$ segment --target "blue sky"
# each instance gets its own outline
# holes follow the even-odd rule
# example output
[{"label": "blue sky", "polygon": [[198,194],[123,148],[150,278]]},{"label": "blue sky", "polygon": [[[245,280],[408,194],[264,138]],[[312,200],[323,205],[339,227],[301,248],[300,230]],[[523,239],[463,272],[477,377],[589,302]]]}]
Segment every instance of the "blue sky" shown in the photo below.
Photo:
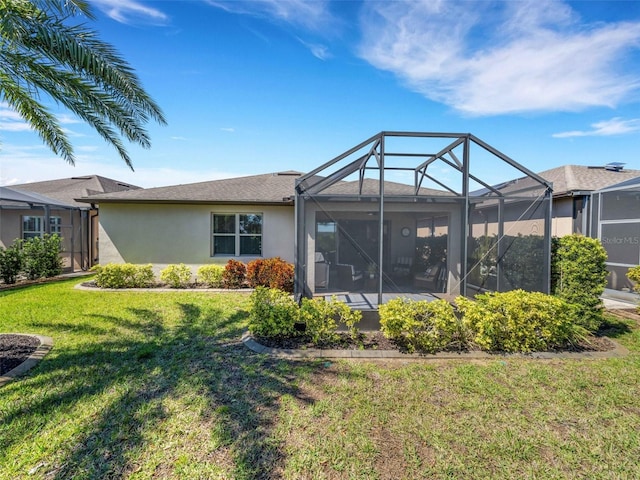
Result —
[{"label": "blue sky", "polygon": [[316,1],[113,0],[90,0],[98,18],[91,25],[131,63],[148,91],[165,112],[169,126],[149,125],[153,148],[146,150],[129,145],[136,171],[132,173],[113,150],[88,128],[63,110],[58,113],[73,142],[78,160],[75,168],[50,153],[20,119],[0,103],[0,184],[7,185],[94,173],[146,187],[186,183],[283,170],[309,171],[380,131],[470,132],[535,172],[566,164],[600,165],[613,161],[626,162],[626,168],[640,168],[640,1],[442,1],[380,2]]}]

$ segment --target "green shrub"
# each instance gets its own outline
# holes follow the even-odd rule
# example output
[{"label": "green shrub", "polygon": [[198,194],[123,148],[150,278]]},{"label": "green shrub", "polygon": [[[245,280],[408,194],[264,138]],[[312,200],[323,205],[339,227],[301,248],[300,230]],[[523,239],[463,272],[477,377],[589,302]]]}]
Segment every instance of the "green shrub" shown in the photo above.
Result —
[{"label": "green shrub", "polygon": [[160,280],[168,285],[172,288],[186,288],[191,281],[192,273],[190,267],[182,263],[180,264],[172,264],[168,266],[160,272]]},{"label": "green shrub", "polygon": [[640,265],[635,267],[629,268],[628,273],[627,271],[627,276],[631,281],[635,282],[634,289],[636,292],[640,292]]},{"label": "green shrub", "polygon": [[247,265],[246,276],[248,282],[251,287],[263,286],[271,288],[277,288],[289,292],[293,292],[294,278],[294,266],[278,257],[264,259],[257,259],[252,261]]},{"label": "green shrub", "polygon": [[244,285],[245,281],[246,273],[246,268],[245,264],[239,261],[232,259],[230,259],[225,266],[223,274],[223,283],[226,288],[240,288]]},{"label": "green shrub", "polygon": [[200,282],[210,287],[215,288],[219,288],[223,286],[223,275],[225,268],[221,265],[210,264],[212,265],[204,265],[200,267],[197,271],[197,277]]},{"label": "green shrub", "polygon": [[452,306],[444,300],[426,301],[414,301],[403,298],[396,298],[379,307],[381,330],[384,335],[401,343],[410,351],[418,350],[428,352],[435,352],[443,349],[456,342],[460,348],[467,344],[467,335],[462,324],[458,319]]},{"label": "green shrub", "polygon": [[[634,289],[634,291],[640,293],[640,265],[629,269],[627,273],[627,277],[632,281],[635,282]],[[637,308],[638,312],[640,312],[640,304]]]},{"label": "green shrub", "polygon": [[51,235],[45,234],[41,237],[34,237],[22,243],[24,258],[23,270],[28,279],[32,280],[40,278],[46,278],[58,275],[62,272],[62,261],[60,257],[60,253],[62,248],[62,239],[56,234]]},{"label": "green shrub", "polygon": [[580,235],[570,235],[553,240],[552,246],[551,285],[553,294],[575,305],[578,309],[578,323],[590,331],[597,331],[603,320],[603,309],[600,297],[604,291],[606,285],[608,273],[606,267],[607,252],[598,240]]},{"label": "green shrub", "polygon": [[248,323],[249,330],[254,334],[267,337],[287,336],[291,336],[296,333],[295,324],[298,318],[298,306],[290,294],[277,289],[270,289],[263,287],[257,287],[250,297],[251,308]]},{"label": "green shrub", "polygon": [[362,317],[361,311],[351,310],[347,304],[333,297],[328,301],[321,298],[311,299],[303,297],[299,312],[299,321],[305,325],[305,333],[310,336],[311,340],[315,343],[322,341],[330,340],[336,336],[336,329],[339,324],[346,325],[351,335],[355,336],[357,333],[356,323],[360,321]]},{"label": "green shrub", "polygon": [[14,243],[5,249],[0,247],[0,278],[7,284],[15,284],[18,276],[22,270],[24,261],[24,256],[22,250],[22,241],[17,239]]},{"label": "green shrub", "polygon": [[110,263],[106,265],[96,265],[91,270],[96,272],[95,283],[102,288],[141,288],[148,287],[154,280],[154,276],[151,263],[147,265],[123,264],[116,264]]},{"label": "green shrub", "polygon": [[576,307],[559,298],[537,292],[526,292],[522,290],[515,290],[510,292],[481,294],[476,296],[475,301],[459,296],[455,302],[462,315],[463,322],[473,333],[475,342],[481,349],[492,351],[521,352],[542,351],[576,341],[587,331],[575,323]]}]

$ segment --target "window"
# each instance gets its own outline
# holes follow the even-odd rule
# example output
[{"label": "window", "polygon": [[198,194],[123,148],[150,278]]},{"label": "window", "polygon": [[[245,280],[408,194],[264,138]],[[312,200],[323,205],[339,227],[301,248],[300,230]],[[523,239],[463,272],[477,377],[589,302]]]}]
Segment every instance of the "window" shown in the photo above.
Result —
[{"label": "window", "polygon": [[212,214],[213,250],[213,256],[240,256],[245,255],[262,256],[262,214]]},{"label": "window", "polygon": [[[23,216],[22,237],[24,241],[35,237],[42,237],[45,232],[44,223],[44,216]],[[50,228],[51,234],[58,233],[60,236],[61,232],[62,221],[61,217],[55,216],[49,216],[50,224]]]}]

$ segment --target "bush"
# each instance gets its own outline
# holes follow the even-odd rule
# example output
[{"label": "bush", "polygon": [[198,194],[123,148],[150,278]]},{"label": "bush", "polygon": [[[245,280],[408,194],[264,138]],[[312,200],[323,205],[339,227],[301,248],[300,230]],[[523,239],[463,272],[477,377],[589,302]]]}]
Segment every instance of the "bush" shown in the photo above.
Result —
[{"label": "bush", "polygon": [[640,265],[635,267],[629,268],[628,273],[627,271],[627,276],[631,281],[635,282],[634,288],[634,292],[635,291],[640,293]]},{"label": "bush", "polygon": [[264,286],[264,287],[275,288],[289,292],[293,292],[294,280],[294,266],[278,257],[264,259],[257,259],[250,262],[247,266],[246,278],[251,287]]},{"label": "bush", "polygon": [[40,278],[47,278],[61,274],[62,270],[62,262],[60,255],[62,240],[57,234],[50,235],[45,234],[41,237],[34,237],[22,243],[24,258],[23,269],[28,279],[33,280]]},{"label": "bush", "polygon": [[201,266],[197,271],[197,277],[200,282],[210,287],[215,288],[219,288],[223,286],[223,274],[225,270],[224,266],[212,264]]},{"label": "bush", "polygon": [[453,308],[446,300],[424,301],[413,301],[403,298],[396,298],[379,307],[381,330],[385,336],[401,343],[410,351],[418,350],[428,352],[435,352],[443,349],[457,341],[460,347],[466,345],[468,335],[464,330],[463,326],[456,316]]},{"label": "bush", "polygon": [[608,273],[606,267],[607,252],[598,240],[580,235],[570,235],[553,240],[552,247],[551,286],[553,294],[577,306],[578,310],[578,323],[590,331],[596,331],[603,321],[603,310],[600,298],[606,285]]},{"label": "bush", "polygon": [[575,323],[576,308],[562,299],[537,292],[526,292],[522,290],[515,290],[510,292],[481,294],[476,296],[475,301],[459,296],[455,302],[463,317],[463,323],[473,331],[474,341],[481,349],[492,351],[521,352],[542,351],[576,341],[587,331]]},{"label": "bush", "polygon": [[18,276],[22,270],[23,266],[24,258],[21,246],[22,246],[22,240],[16,240],[13,244],[5,249],[0,247],[0,276],[5,284],[15,284]]},{"label": "bush", "polygon": [[[640,265],[639,265],[628,270],[627,276],[631,281],[635,282],[634,289],[634,291],[640,293]],[[638,305],[637,309],[639,313],[640,311],[640,305]]]},{"label": "bush", "polygon": [[254,334],[266,337],[289,336],[296,334],[295,324],[298,318],[298,306],[290,294],[277,289],[270,289],[263,287],[257,287],[250,297],[251,308],[248,323],[249,330]]},{"label": "bush", "polygon": [[161,281],[167,284],[172,288],[186,288],[191,281],[192,273],[190,267],[182,263],[178,265],[174,264],[169,265],[159,273]]},{"label": "bush", "polygon": [[315,299],[303,298],[301,304],[299,312],[299,321],[305,325],[305,333],[310,336],[311,340],[315,343],[325,340],[330,340],[336,336],[336,331],[338,324],[346,325],[353,337],[357,334],[357,330],[355,326],[361,319],[362,315],[361,311],[351,310],[347,304],[333,297],[328,301],[317,298]]},{"label": "bush", "polygon": [[104,266],[98,265],[94,266],[91,270],[96,272],[95,283],[102,288],[139,288],[148,287],[154,280],[154,276],[151,265],[118,264],[110,263]]},{"label": "bush", "polygon": [[243,263],[233,259],[230,259],[225,266],[223,274],[223,283],[226,288],[239,288],[243,286],[245,282],[246,272],[246,267]]}]

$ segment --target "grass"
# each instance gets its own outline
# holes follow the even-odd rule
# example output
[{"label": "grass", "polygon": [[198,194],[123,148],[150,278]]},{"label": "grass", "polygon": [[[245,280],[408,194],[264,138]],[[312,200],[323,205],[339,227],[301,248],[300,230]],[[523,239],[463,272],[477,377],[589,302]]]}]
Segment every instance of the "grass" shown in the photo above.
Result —
[{"label": "grass", "polygon": [[491,361],[389,361],[285,361],[251,353],[238,342],[246,321],[247,295],[230,293],[86,292],[72,289],[77,280],[0,292],[0,331],[44,334],[54,338],[54,349],[29,375],[0,389],[0,479],[129,478],[294,479],[533,478],[640,478],[640,332],[635,324],[612,320],[611,330],[632,353],[624,359],[543,361],[499,357]]}]

